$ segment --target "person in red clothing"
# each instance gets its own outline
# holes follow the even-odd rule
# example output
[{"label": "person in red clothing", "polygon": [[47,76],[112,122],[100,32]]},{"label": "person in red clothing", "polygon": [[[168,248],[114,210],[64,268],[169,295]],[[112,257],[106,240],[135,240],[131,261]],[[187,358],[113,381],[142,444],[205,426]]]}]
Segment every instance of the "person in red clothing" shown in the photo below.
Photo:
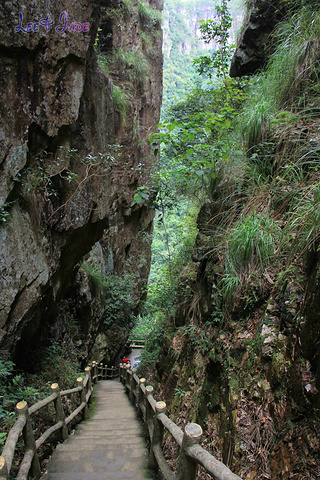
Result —
[{"label": "person in red clothing", "polygon": [[123,364],[131,364],[131,360],[128,358],[125,357],[121,359],[120,363]]}]

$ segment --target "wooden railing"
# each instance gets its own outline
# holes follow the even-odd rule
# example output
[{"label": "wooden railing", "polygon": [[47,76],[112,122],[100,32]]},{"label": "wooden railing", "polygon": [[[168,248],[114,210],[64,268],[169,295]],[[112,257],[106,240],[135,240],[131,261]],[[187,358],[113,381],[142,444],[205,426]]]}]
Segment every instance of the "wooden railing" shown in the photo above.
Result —
[{"label": "wooden railing", "polygon": [[[137,376],[135,372],[129,365],[125,366],[120,365],[120,380],[124,385],[132,402],[136,406],[139,417],[143,418],[146,428],[146,433],[150,440],[149,468],[154,469],[160,469],[165,480],[195,480],[197,476],[198,465],[203,466],[207,473],[217,480],[241,480],[241,478],[233,473],[229,468],[210,454],[199,445],[202,435],[202,429],[198,424],[190,423],[186,426],[184,432],[165,414],[166,408],[165,402],[161,401],[156,401],[153,396],[153,387],[145,385],[146,380]],[[168,431],[180,448],[178,471],[176,474],[171,470],[163,453],[162,448],[164,429]]]},{"label": "wooden railing", "polygon": [[[41,475],[41,470],[37,452],[42,445],[46,442],[53,433],[59,432],[61,440],[64,441],[68,435],[68,430],[67,426],[74,420],[77,415],[82,414],[82,419],[88,419],[89,415],[89,410],[88,406],[93,388],[91,385],[102,379],[112,379],[119,376],[119,369],[115,367],[108,367],[102,364],[99,365],[94,362],[86,368],[84,378],[77,378],[77,387],[64,391],[60,391],[57,383],[51,384],[51,395],[28,408],[26,401],[19,402],[16,406],[16,410],[18,414],[18,418],[16,422],[9,432],[0,459],[0,480],[8,480],[10,475],[13,459],[19,438],[22,432],[24,444],[24,455],[20,465],[16,480],[25,480],[30,471],[33,478],[39,479]],[[38,412],[43,408],[51,403],[52,401],[55,408],[55,423],[48,429],[36,440],[34,436],[31,420],[31,416]],[[79,405],[72,413],[66,416],[64,411],[62,398],[79,393]]]},{"label": "wooden railing", "polygon": [[130,339],[128,341],[128,342],[132,348],[142,348],[144,347],[146,342],[146,338],[145,335],[138,335],[138,334],[128,338]]},{"label": "wooden railing", "polygon": [[[186,426],[184,432],[165,414],[166,408],[165,402],[155,400],[153,396],[153,387],[145,385],[146,380],[137,376],[134,369],[129,366],[120,365],[119,369],[114,367],[109,368],[101,364],[94,363],[85,369],[85,377],[77,379],[77,387],[69,390],[60,391],[57,382],[51,385],[51,395],[28,408],[26,401],[19,402],[15,407],[19,417],[9,432],[0,460],[0,480],[9,480],[13,459],[21,432],[25,447],[25,452],[15,480],[25,480],[30,472],[33,478],[40,479],[41,471],[38,455],[38,450],[53,433],[59,432],[62,441],[68,437],[68,425],[81,413],[84,420],[89,417],[88,405],[90,400],[94,384],[99,380],[116,378],[120,374],[120,380],[124,385],[131,400],[136,406],[139,417],[144,419],[146,433],[150,440],[149,469],[160,469],[165,480],[196,480],[198,465],[202,465],[208,474],[217,480],[242,480],[238,476],[231,472],[229,468],[210,454],[199,445],[202,435],[202,429],[198,424],[190,423]],[[54,424],[37,439],[34,438],[31,416],[52,402],[54,403],[56,418]],[[180,448],[178,471],[175,475],[170,468],[164,456],[162,448],[164,428],[170,433]],[[70,414],[66,417],[61,398],[79,393],[79,406]]]}]

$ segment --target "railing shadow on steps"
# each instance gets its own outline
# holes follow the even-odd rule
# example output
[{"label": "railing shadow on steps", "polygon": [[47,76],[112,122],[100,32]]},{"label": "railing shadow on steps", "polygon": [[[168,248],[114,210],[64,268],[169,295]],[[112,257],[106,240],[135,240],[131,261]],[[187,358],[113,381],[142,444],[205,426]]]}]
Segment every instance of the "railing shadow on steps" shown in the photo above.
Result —
[{"label": "railing shadow on steps", "polygon": [[[153,386],[145,386],[146,380],[143,378],[139,379],[134,368],[133,369],[128,365],[120,365],[120,380],[125,387],[131,401],[137,408],[138,417],[143,418],[146,429],[146,434],[150,441],[149,469],[160,470],[165,480],[195,480],[197,476],[198,465],[201,465],[206,471],[210,475],[216,480],[241,480],[241,478],[232,472],[226,465],[219,461],[199,445],[202,435],[202,429],[198,424],[190,423],[186,425],[184,432],[165,414],[166,408],[165,402],[161,401],[156,401],[153,396]],[[164,429],[168,431],[180,448],[178,471],[176,474],[171,470],[163,453],[162,448]]]},{"label": "railing shadow on steps", "polygon": [[[113,379],[119,376],[119,367],[111,367],[93,362],[90,366],[86,367],[84,378],[77,378],[77,387],[68,390],[60,391],[57,382],[51,385],[51,395],[28,408],[27,402],[23,401],[19,402],[16,406],[16,411],[19,417],[9,432],[0,458],[0,480],[8,480],[10,475],[15,452],[20,435],[22,434],[24,446],[24,455],[20,465],[16,480],[26,480],[30,471],[33,478],[38,479],[41,477],[41,470],[37,452],[42,445],[46,442],[53,433],[60,432],[60,438],[63,442],[68,436],[68,430],[67,426],[81,413],[84,420],[89,418],[89,410],[88,405],[90,401],[93,389],[93,384],[100,380]],[[55,412],[55,419],[56,423],[49,428],[36,440],[34,436],[31,420],[32,416],[51,403],[54,402]],[[67,397],[79,393],[79,406],[70,414],[66,416],[64,411],[62,397]]]},{"label": "railing shadow on steps", "polygon": [[[15,480],[26,480],[30,471],[33,478],[39,479],[41,475],[41,470],[37,452],[53,433],[59,431],[61,440],[64,441],[68,435],[67,427],[77,415],[82,414],[83,419],[89,419],[89,410],[88,406],[93,390],[93,386],[98,380],[113,379],[120,375],[120,379],[125,387],[130,399],[137,409],[138,417],[142,418],[146,427],[146,434],[150,441],[149,468],[160,470],[166,480],[196,480],[198,465],[202,465],[206,471],[216,480],[242,480],[228,468],[199,445],[202,435],[202,430],[199,425],[191,423],[186,426],[184,432],[165,414],[166,406],[165,402],[157,402],[152,395],[153,387],[145,386],[146,380],[137,376],[135,369],[131,369],[130,365],[117,367],[108,367],[94,362],[85,369],[85,377],[76,379],[78,386],[70,390],[60,391],[57,382],[51,385],[52,394],[29,408],[26,402],[20,402],[15,406],[19,417],[9,433],[0,458],[0,480],[8,480],[18,440],[22,432],[25,449],[25,453]],[[35,441],[30,417],[52,402],[54,403],[56,416],[56,423],[49,428]],[[180,448],[178,474],[173,473],[168,464],[162,451],[164,429],[168,430]],[[79,393],[79,406],[66,418],[61,398]]]}]

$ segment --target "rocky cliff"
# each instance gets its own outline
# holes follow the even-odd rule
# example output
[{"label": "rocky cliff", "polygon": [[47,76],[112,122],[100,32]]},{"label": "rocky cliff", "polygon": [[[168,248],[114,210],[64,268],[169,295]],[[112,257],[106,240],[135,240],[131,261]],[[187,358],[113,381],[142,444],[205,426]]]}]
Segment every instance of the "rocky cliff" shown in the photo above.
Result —
[{"label": "rocky cliff", "polygon": [[[201,207],[197,220],[198,233],[190,262],[180,274],[175,316],[167,319],[160,343],[162,347],[155,371],[159,378],[160,397],[167,400],[172,417],[181,425],[194,420],[204,427],[206,448],[244,479],[318,479],[320,475],[319,463],[320,361],[319,280],[320,270],[319,247],[319,176],[318,133],[319,117],[318,96],[309,91],[310,85],[317,87],[319,68],[319,27],[317,10],[301,9],[301,17],[290,17],[285,32],[292,32],[291,40],[299,34],[298,25],[316,25],[314,40],[312,30],[305,28],[298,66],[286,86],[288,90],[296,85],[278,106],[269,123],[260,113],[261,101],[275,102],[275,96],[268,91],[270,97],[256,94],[256,103],[250,113],[257,113],[262,132],[251,144],[249,138],[241,138],[246,146],[244,159],[238,161],[236,152],[231,152],[231,166],[223,165],[212,187],[211,195]],[[237,75],[252,73],[265,63],[270,53],[272,23],[258,34],[258,23],[264,22],[263,12],[272,12],[274,23],[279,12],[276,7],[292,6],[293,2],[257,1],[252,6],[249,24],[245,25],[242,39],[234,61],[240,58],[239,50],[251,45],[250,55],[237,65]],[[290,64],[295,52],[287,34],[282,40]],[[282,77],[272,77],[279,90],[288,74],[285,70]],[[255,43],[245,36],[256,31]],[[292,111],[296,116],[292,123],[282,118],[289,118]],[[175,447],[167,441],[167,448],[171,452]],[[294,2],[306,6],[312,2]],[[310,104],[306,115],[303,107]],[[242,124],[249,117],[241,116]]]},{"label": "rocky cliff", "polygon": [[243,25],[242,32],[234,55],[232,61],[230,69],[230,76],[235,77],[252,74],[264,66],[272,51],[272,39],[271,34],[276,26],[284,17],[288,10],[290,2],[285,2],[281,0],[273,0],[269,1],[263,0],[251,0],[247,5],[247,18]]},{"label": "rocky cliff", "polygon": [[[39,347],[54,341],[60,343],[69,339],[70,345],[79,347],[79,354],[85,362],[91,354],[98,334],[117,339],[117,344],[104,346],[109,354],[97,353],[96,359],[112,360],[125,340],[129,319],[118,316],[117,334],[112,333],[112,318],[106,318],[105,304],[109,292],[91,271],[117,280],[129,275],[134,301],[133,310],[137,311],[147,278],[150,259],[150,235],[152,228],[153,211],[144,204],[131,206],[137,187],[148,182],[152,159],[148,137],[155,129],[160,116],[162,66],[160,22],[147,23],[142,8],[150,14],[161,11],[161,2],[114,2],[94,0],[63,0],[56,2],[5,1],[0,4],[0,61],[1,65],[0,132],[1,151],[0,206],[0,306],[1,350],[3,355],[32,370]],[[120,58],[119,51],[130,52],[139,65],[143,60],[143,79],[135,83],[129,75],[135,68]],[[107,52],[105,62],[111,66],[103,72],[98,63],[97,54]],[[89,267],[85,270],[81,266],[85,259]],[[147,47],[143,41],[147,33],[149,40]],[[122,105],[117,95],[122,94]]]}]

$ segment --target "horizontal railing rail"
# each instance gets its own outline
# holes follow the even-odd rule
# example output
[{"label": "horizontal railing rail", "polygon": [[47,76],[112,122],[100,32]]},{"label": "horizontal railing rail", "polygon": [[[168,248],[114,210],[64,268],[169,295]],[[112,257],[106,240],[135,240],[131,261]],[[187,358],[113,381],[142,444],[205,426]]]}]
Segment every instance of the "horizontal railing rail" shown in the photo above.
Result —
[{"label": "horizontal railing rail", "polygon": [[[120,380],[125,387],[130,399],[136,405],[138,416],[144,419],[146,434],[150,441],[149,468],[160,470],[165,480],[196,480],[198,467],[200,464],[206,471],[210,475],[216,480],[241,480],[241,478],[232,472],[226,465],[221,462],[199,445],[202,437],[202,429],[198,424],[192,423],[187,424],[184,431],[173,422],[166,414],[166,404],[162,401],[156,401],[153,396],[153,387],[145,385],[146,381],[144,378],[139,379],[135,370],[128,365],[120,365]],[[178,470],[176,474],[171,470],[162,450],[163,438],[166,429],[174,439],[180,449]]]},{"label": "horizontal railing rail", "polygon": [[136,335],[129,337],[128,342],[131,348],[142,348],[145,346],[146,342],[146,336],[142,334],[136,334]]},{"label": "horizontal railing rail", "polygon": [[[90,366],[86,367],[85,371],[84,378],[77,378],[77,387],[68,390],[60,391],[58,384],[54,382],[51,386],[51,395],[29,407],[25,401],[19,402],[16,406],[16,411],[19,417],[9,432],[0,458],[0,480],[8,480],[11,474],[12,464],[20,435],[22,434],[24,446],[24,455],[21,461],[16,480],[25,480],[30,472],[33,478],[39,479],[41,475],[41,469],[38,454],[39,449],[50,437],[54,432],[60,432],[60,438],[63,442],[68,436],[68,425],[81,413],[84,420],[89,418],[89,404],[94,384],[99,380],[113,379],[119,376],[119,367],[111,367],[93,362]],[[51,403],[52,401],[55,408],[55,423],[49,428],[36,440],[34,436],[31,416],[35,414]],[[63,405],[62,398],[75,394],[79,395],[79,404],[72,413],[66,417]]]}]

